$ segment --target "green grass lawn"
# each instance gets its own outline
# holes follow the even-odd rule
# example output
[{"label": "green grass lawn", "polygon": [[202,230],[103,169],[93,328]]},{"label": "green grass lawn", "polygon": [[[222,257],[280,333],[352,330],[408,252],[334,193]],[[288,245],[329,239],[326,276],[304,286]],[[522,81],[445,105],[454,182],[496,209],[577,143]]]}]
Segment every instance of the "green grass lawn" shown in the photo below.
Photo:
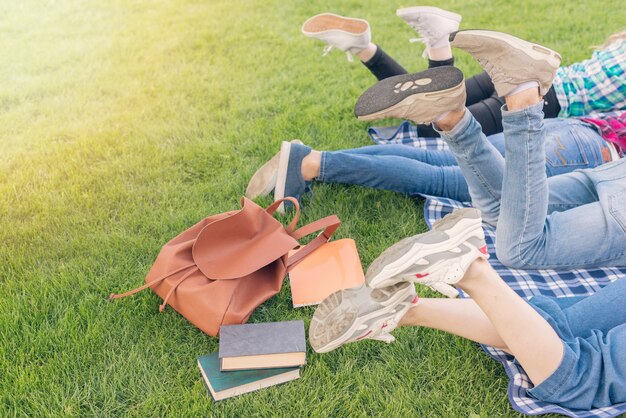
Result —
[{"label": "green grass lawn", "polygon": [[[282,140],[297,138],[321,150],[368,145],[364,125],[352,116],[356,97],[376,80],[358,63],[349,64],[340,52],[321,58],[322,45],[300,35],[300,25],[308,16],[326,10],[368,18],[376,41],[412,71],[426,68],[419,46],[406,42],[416,34],[395,16],[395,9],[411,3],[366,1],[321,2],[262,0],[97,1],[92,0],[0,1],[0,334],[0,416],[429,416],[516,416],[506,398],[507,379],[502,368],[472,343],[428,329],[398,329],[395,345],[369,341],[350,345],[321,356],[310,351],[301,380],[215,404],[207,394],[196,366],[196,357],[217,349],[218,340],[204,335],[170,308],[158,314],[159,297],[149,291],[111,304],[106,300],[110,292],[127,290],[140,285],[163,243],[209,214],[235,209],[253,170],[277,151]],[[591,49],[626,21],[623,1],[447,1],[437,4],[464,14],[464,28],[484,27],[512,32],[559,50],[566,64],[589,57]],[[314,201],[304,209],[303,223],[334,213],[344,221],[336,236],[355,238],[365,267],[392,242],[425,230],[420,200],[391,193],[337,185],[316,185]],[[253,314],[251,322],[304,319],[307,326],[314,309],[292,310],[288,286]],[[458,66],[469,75],[480,70],[468,55],[458,54]]]}]

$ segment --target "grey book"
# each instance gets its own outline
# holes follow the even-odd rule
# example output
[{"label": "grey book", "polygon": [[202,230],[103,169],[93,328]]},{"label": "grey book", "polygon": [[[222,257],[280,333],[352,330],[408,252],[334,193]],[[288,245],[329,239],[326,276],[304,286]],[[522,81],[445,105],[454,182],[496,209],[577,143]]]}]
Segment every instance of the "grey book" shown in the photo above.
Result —
[{"label": "grey book", "polygon": [[304,324],[302,320],[292,321],[235,325],[222,325],[220,330],[219,354],[221,371],[302,366],[306,363],[306,348]]}]

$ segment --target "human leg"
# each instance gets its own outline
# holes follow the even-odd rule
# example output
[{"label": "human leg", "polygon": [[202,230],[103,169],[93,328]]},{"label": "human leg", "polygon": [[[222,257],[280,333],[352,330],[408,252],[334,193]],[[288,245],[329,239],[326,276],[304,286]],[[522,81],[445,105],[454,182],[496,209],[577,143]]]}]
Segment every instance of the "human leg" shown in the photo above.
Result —
[{"label": "human leg", "polygon": [[393,156],[402,157],[422,162],[430,165],[439,166],[456,166],[457,164],[453,154],[451,152],[443,150],[431,150],[419,147],[415,147],[401,144],[390,144],[382,146],[378,145],[366,146],[341,150],[337,152],[375,156]]},{"label": "human leg", "polygon": [[[445,197],[461,201],[468,201],[470,197],[465,180],[459,168],[453,165],[443,166],[432,165],[415,159],[392,155],[374,155],[337,151],[331,152],[322,152],[319,173],[316,177],[317,182],[351,184],[396,192],[409,195],[424,194]],[[390,146],[373,146],[377,148],[386,148]],[[398,147],[410,148],[399,144]]]},{"label": "human leg", "polygon": [[[516,356],[534,382],[540,382],[556,369],[562,357],[563,345],[556,333],[544,319],[502,280],[485,259],[485,255],[477,248],[474,242],[482,233],[480,217],[476,218],[476,209],[460,209],[448,215],[429,232],[404,239],[383,252],[369,267],[366,274],[367,283],[372,287],[387,286],[400,282],[409,281],[429,285],[457,285],[468,293],[492,323],[495,331],[484,325],[473,327],[463,335],[474,340],[487,336]],[[458,334],[453,320],[449,329]],[[411,323],[411,315],[405,320],[399,324]],[[474,311],[472,317],[481,317]],[[417,315],[418,311],[409,310]]]},{"label": "human leg", "polygon": [[[485,31],[466,31],[455,34],[453,43],[466,50],[480,60],[490,72],[499,94],[506,97],[506,108],[503,112],[507,156],[500,211],[497,227],[496,251],[501,262],[513,267],[544,268],[596,267],[603,265],[623,265],[626,261],[626,246],[624,238],[624,228],[611,205],[612,195],[603,200],[593,171],[581,173],[588,178],[583,186],[576,182],[580,174],[571,174],[561,179],[557,177],[551,183],[568,184],[567,192],[575,196],[587,196],[588,203],[570,210],[548,214],[548,183],[545,171],[545,135],[543,120],[541,95],[546,93],[550,85],[550,74],[557,69],[559,56],[545,47],[530,44],[509,35]],[[618,181],[626,166],[613,165],[604,179],[604,188],[618,194],[623,193],[624,183]],[[516,55],[530,60],[527,66],[520,69],[512,66],[511,62]],[[584,241],[575,239],[581,232],[585,237]],[[507,59],[502,58],[505,50]],[[579,219],[586,219],[582,225]]]},{"label": "human leg", "polygon": [[379,80],[381,80],[389,77],[403,74],[407,74],[407,71],[395,60],[391,57],[378,45],[370,44],[371,46],[363,53],[358,54],[364,66]]},{"label": "human leg", "polygon": [[410,309],[406,313],[399,322],[398,326],[420,326],[439,330],[465,338],[483,344],[508,351],[508,348],[489,319],[473,299],[427,298],[420,298],[418,303]]},{"label": "human leg", "polygon": [[[519,107],[510,103],[507,96],[508,111],[503,111],[503,122],[505,126],[506,148],[507,155],[499,220],[496,231],[496,249],[499,260],[507,265],[530,268],[551,268],[594,267],[605,265],[621,265],[625,259],[626,246],[620,244],[625,236],[607,218],[606,210],[600,201],[593,180],[583,172],[554,177],[549,182],[545,173],[545,134],[540,102],[530,107]],[[581,201],[588,204],[548,215],[549,187],[562,195],[564,200],[570,199],[577,203]],[[617,235],[616,242],[607,241],[607,237]],[[579,233],[585,235],[585,240],[575,240]],[[581,226],[580,219],[585,219],[585,223]]]},{"label": "human leg", "polygon": [[544,318],[506,284],[485,260],[478,260],[472,264],[463,277],[457,284],[468,293],[490,320],[508,349],[522,366],[534,384],[538,385],[554,372],[560,364],[563,357],[563,343],[555,331]]},{"label": "human leg", "polygon": [[460,121],[457,114],[449,114],[445,122],[449,119],[452,128],[446,131],[441,131],[442,136],[448,144],[456,159],[468,185],[473,205],[481,211],[483,219],[488,224],[495,225],[499,217],[505,159],[491,142],[487,140],[478,122],[473,118],[469,112],[463,112]]}]

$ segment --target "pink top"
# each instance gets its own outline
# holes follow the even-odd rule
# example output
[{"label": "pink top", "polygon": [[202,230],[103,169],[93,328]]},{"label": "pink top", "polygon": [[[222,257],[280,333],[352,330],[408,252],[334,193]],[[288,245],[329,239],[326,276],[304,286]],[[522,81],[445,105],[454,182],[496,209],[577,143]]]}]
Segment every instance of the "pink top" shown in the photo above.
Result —
[{"label": "pink top", "polygon": [[588,117],[581,117],[580,119],[597,127],[601,136],[607,141],[613,143],[616,147],[621,156],[626,152],[626,112],[622,111],[618,112],[614,112],[602,114],[591,115]]}]

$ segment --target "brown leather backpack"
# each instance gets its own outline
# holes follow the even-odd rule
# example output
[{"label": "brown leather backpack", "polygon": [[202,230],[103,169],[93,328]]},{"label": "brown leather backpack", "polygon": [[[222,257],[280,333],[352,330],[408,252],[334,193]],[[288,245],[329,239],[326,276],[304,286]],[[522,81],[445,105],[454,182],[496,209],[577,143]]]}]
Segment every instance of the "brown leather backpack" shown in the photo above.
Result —
[{"label": "brown leather backpack", "polygon": [[[147,276],[145,285],[123,294],[110,294],[110,300],[131,295],[149,287],[163,299],[160,311],[168,304],[201,330],[210,335],[217,336],[221,324],[238,324],[246,322],[255,308],[280,291],[286,273],[301,260],[328,240],[340,225],[338,217],[334,214],[295,230],[301,210],[296,199],[289,197],[275,202],[265,210],[247,198],[241,198],[241,209],[211,216],[206,218],[168,242],[162,249]],[[291,201],[295,207],[295,216],[286,228],[271,215],[285,199]],[[289,258],[289,251],[299,246],[298,239],[323,229],[318,236]]]}]

